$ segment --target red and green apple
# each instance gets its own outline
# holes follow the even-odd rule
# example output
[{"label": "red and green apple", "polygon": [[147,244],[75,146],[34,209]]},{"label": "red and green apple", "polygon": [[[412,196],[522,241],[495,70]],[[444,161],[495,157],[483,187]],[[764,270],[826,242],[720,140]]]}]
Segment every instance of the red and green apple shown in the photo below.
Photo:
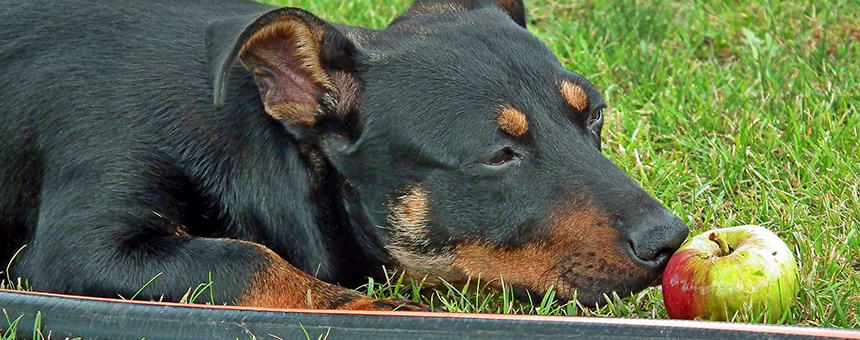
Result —
[{"label": "red and green apple", "polygon": [[751,311],[756,315],[763,316],[767,322],[777,322],[795,299],[798,292],[798,268],[792,253],[783,241],[771,231],[755,224],[736,227],[712,230],[688,239],[670,259],[663,274],[662,287],[664,302],[670,318],[682,319],[729,320],[738,312]]}]

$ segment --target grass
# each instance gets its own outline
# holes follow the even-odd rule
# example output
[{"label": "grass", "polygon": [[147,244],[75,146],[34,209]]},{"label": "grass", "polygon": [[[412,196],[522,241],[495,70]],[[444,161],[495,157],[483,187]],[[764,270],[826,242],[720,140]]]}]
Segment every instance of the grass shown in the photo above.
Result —
[{"label": "grass", "polygon": [[[604,153],[691,227],[693,235],[714,228],[754,223],[775,231],[793,250],[801,266],[801,288],[797,302],[782,320],[768,320],[783,324],[860,329],[860,112],[860,3],[848,0],[779,1],[757,0],[739,2],[528,0],[530,29],[552,49],[567,68],[588,77],[602,91],[609,106],[604,134]],[[374,297],[403,297],[430,304],[438,310],[460,312],[650,318],[666,318],[659,287],[627,297],[609,296],[607,305],[597,308],[552,299],[552,292],[525,302],[513,300],[511,291],[493,292],[477,279],[467,287],[442,286],[432,290],[395,273],[387,282],[369,282],[361,290]],[[274,3],[307,9],[330,21],[380,28],[409,5],[406,0],[365,0],[345,1],[295,0]],[[749,312],[738,314],[736,321],[762,322],[762,316]]]},{"label": "grass", "polygon": [[[19,334],[18,329],[19,322],[22,322],[23,314],[14,319],[10,317],[6,310],[2,310],[2,315],[0,315],[3,319],[0,323],[1,325],[4,321],[7,327],[0,327],[0,340],[12,340],[25,338],[25,334]],[[28,337],[34,340],[49,340],[54,338],[52,333],[48,330],[47,333],[43,332],[42,325],[42,316],[41,312],[37,312],[33,322],[33,330],[31,334],[27,334],[32,336]],[[68,340],[80,340],[80,338],[75,338],[63,337]]]},{"label": "grass", "polygon": [[[843,0],[785,1],[756,0],[740,2],[527,0],[530,30],[544,41],[569,70],[582,74],[601,89],[609,106],[604,134],[604,153],[688,224],[694,235],[709,229],[755,223],[773,230],[791,246],[801,266],[801,290],[796,304],[780,324],[860,328],[860,114],[860,2]],[[475,291],[475,283],[464,293],[462,287],[442,287],[429,298],[418,294],[418,284],[395,280],[387,283],[369,283],[364,290],[377,297],[400,296],[432,303],[435,309],[457,312],[473,312],[666,318],[660,290],[656,287],[626,298],[608,297],[610,304],[590,310],[574,303],[552,303],[540,296],[527,303],[513,301],[507,292]],[[331,21],[380,28],[409,5],[407,0],[368,0],[344,1],[290,0],[273,2],[279,5],[301,7]],[[761,322],[761,316],[742,312],[737,321]]]}]

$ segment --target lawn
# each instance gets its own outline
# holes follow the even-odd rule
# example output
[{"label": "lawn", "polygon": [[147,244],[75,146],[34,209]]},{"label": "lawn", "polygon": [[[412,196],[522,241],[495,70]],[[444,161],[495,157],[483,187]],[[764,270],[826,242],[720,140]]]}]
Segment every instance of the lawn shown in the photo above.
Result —
[{"label": "lawn", "polygon": [[[860,329],[860,162],[860,65],[860,2],[843,0],[798,2],[757,0],[740,2],[528,0],[527,6],[530,29],[556,53],[566,68],[590,79],[603,93],[608,105],[603,152],[690,226],[694,235],[709,229],[758,223],[776,232],[795,253],[801,268],[801,288],[798,300],[782,324]],[[369,282],[362,290],[375,297],[401,296],[423,302],[443,311],[658,318],[667,317],[658,286],[629,297],[608,296],[609,304],[598,308],[536,295],[532,301],[514,301],[509,291],[498,292],[472,287],[449,287],[421,292],[421,286],[393,272],[389,282]],[[274,2],[279,5],[303,7],[330,21],[380,28],[408,6],[408,0],[359,0],[351,1],[297,0]],[[760,315],[738,314],[736,321],[762,322]]]},{"label": "lawn", "polygon": [[[527,6],[530,29],[554,51],[567,69],[584,75],[600,88],[609,106],[604,134],[604,153],[690,226],[693,234],[716,228],[755,223],[775,231],[794,251],[801,266],[801,291],[789,317],[780,323],[815,326],[860,328],[860,136],[860,65],[860,3],[853,1],[775,1],[757,0],[740,2],[528,0]],[[413,283],[372,284],[369,294],[376,296],[402,295],[431,304],[446,311],[666,318],[659,287],[625,298],[609,297],[611,304],[597,309],[535,297],[532,303],[512,302],[509,294],[470,290],[461,294],[463,286],[419,296]],[[344,1],[295,0],[274,2],[279,5],[305,8],[330,21],[380,28],[409,5],[407,0],[370,0]],[[737,321],[761,321],[759,316],[742,314]]]}]

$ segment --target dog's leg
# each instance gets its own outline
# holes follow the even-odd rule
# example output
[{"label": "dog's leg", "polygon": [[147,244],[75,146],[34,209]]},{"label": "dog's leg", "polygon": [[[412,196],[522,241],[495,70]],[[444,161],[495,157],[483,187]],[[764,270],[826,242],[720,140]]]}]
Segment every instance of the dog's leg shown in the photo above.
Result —
[{"label": "dog's leg", "polygon": [[236,299],[236,304],[249,306],[311,308],[366,310],[418,310],[423,309],[418,305],[405,300],[393,299],[377,300],[362,296],[351,290],[323,282],[306,274],[295,268],[271,251],[264,247],[253,243],[244,242],[248,245],[258,247],[259,251],[263,253],[266,264],[262,266],[262,270],[256,271],[243,293]]},{"label": "dog's leg", "polygon": [[[180,216],[181,202],[177,201],[172,190],[182,186],[179,176],[152,161],[139,162],[146,155],[122,162],[108,162],[111,166],[96,166],[103,161],[78,154],[80,159],[64,162],[63,169],[47,169],[42,188],[38,220],[28,247],[15,262],[12,274],[29,280],[34,290],[83,295],[128,298],[137,295],[137,299],[178,301],[192,288],[212,278],[212,302],[258,307],[408,310],[421,309],[418,305],[402,300],[377,300],[365,297],[351,290],[324,282],[302,272],[264,246],[256,243],[229,239],[191,237],[169,220],[171,216]],[[210,294],[203,294],[198,302],[209,302]]]},{"label": "dog's leg", "polygon": [[[214,302],[256,307],[372,310],[415,310],[421,307],[406,300],[378,300],[365,297],[352,290],[323,282],[300,271],[265,247],[255,243],[224,239],[162,237],[148,240],[143,244],[138,244],[135,250],[97,243],[67,247],[52,247],[55,253],[61,251],[71,253],[63,259],[42,256],[38,259],[23,258],[22,263],[31,267],[27,269],[16,266],[16,272],[35,273],[32,281],[35,289],[53,291],[71,294],[131,297],[142,288],[141,297],[154,300],[166,299],[176,301],[199,283],[206,282],[210,273],[213,279]],[[195,302],[209,302],[209,295],[205,294]],[[32,248],[30,254],[45,251]],[[55,264],[46,264],[43,260],[53,260]],[[154,277],[153,282],[144,288],[147,281]],[[91,251],[102,253],[95,256]]]}]

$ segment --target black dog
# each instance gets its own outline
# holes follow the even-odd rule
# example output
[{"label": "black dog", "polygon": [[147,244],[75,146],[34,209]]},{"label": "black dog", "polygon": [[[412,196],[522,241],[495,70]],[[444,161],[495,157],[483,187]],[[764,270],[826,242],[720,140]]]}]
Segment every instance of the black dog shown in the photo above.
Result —
[{"label": "black dog", "polygon": [[501,276],[524,292],[542,293],[553,285],[561,298],[577,297],[590,305],[612,290],[625,295],[654,283],[671,253],[687,235],[687,228],[599,152],[604,103],[597,89],[585,79],[564,69],[551,52],[527,31],[523,5],[520,0],[420,0],[387,28],[379,31],[327,23],[305,11],[233,0],[121,1],[0,1],[0,235],[0,258],[5,264],[22,245],[29,245],[14,259],[11,275],[28,279],[34,290],[110,297],[131,295],[161,272],[140,296],[150,299],[178,300],[191,287],[212,278],[216,302],[258,306],[363,309],[390,309],[401,301],[376,301],[334,284],[353,287],[367,276],[379,276],[383,265],[399,267],[414,277],[458,282],[479,274],[486,278]]}]

